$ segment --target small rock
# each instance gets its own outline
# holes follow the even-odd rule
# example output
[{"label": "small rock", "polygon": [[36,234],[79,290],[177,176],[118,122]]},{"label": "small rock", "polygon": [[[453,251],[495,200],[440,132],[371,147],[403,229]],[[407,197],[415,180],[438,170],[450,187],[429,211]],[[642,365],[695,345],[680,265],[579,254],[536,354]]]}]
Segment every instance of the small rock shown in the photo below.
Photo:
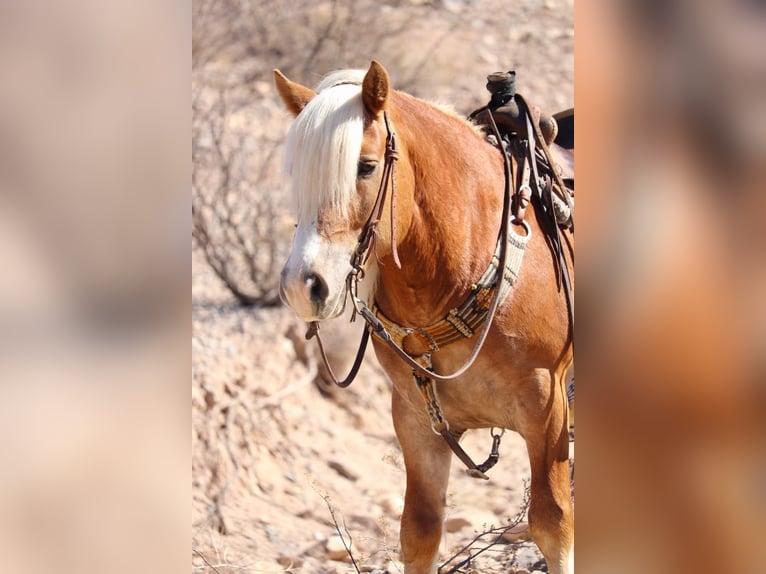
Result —
[{"label": "small rock", "polygon": [[328,462],[328,466],[334,470],[343,477],[353,482],[358,481],[358,475],[341,462],[334,460]]},{"label": "small rock", "polygon": [[350,558],[343,542],[339,536],[333,536],[328,538],[325,544],[326,555],[328,559],[342,561],[350,562]]},{"label": "small rock", "polygon": [[461,0],[443,0],[442,5],[445,9],[449,11],[454,13],[458,13],[464,6],[464,2]]},{"label": "small rock", "polygon": [[366,530],[368,534],[381,534],[381,528],[378,520],[370,516],[358,514],[351,514],[346,517],[349,523],[355,526]]},{"label": "small rock", "polygon": [[458,516],[453,516],[446,519],[444,525],[445,530],[449,533],[457,532],[467,527],[471,527],[472,523],[469,519],[460,515],[456,515]]},{"label": "small rock", "polygon": [[508,542],[515,542],[527,540],[530,538],[529,531],[529,527],[527,522],[521,522],[502,534],[502,539]]},{"label": "small rock", "polygon": [[404,503],[403,499],[400,495],[390,494],[383,497],[379,502],[380,506],[386,514],[396,519],[400,519],[404,507]]},{"label": "small rock", "polygon": [[277,561],[278,563],[286,568],[300,568],[303,564],[303,559],[295,553],[283,553],[278,556]]}]

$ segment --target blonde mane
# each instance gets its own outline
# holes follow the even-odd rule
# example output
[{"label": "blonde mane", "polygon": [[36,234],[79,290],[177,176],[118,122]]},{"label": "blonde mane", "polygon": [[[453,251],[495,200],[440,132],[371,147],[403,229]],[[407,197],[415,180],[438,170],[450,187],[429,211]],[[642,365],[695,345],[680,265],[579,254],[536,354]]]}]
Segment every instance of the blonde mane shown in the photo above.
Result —
[{"label": "blonde mane", "polygon": [[318,84],[317,93],[296,118],[287,135],[285,155],[285,171],[292,177],[292,194],[296,210],[301,220],[315,220],[320,209],[329,208],[342,217],[347,217],[347,208],[356,189],[357,166],[362,144],[364,114],[361,96],[361,85],[365,72],[358,70],[341,70],[329,74]]}]

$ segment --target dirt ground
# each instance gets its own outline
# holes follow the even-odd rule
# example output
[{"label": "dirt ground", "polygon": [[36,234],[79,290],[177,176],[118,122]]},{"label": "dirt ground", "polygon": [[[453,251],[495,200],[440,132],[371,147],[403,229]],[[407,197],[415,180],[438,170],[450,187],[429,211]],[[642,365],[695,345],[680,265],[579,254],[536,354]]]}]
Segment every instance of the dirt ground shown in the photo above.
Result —
[{"label": "dirt ground", "polygon": [[[303,341],[304,326],[285,307],[242,308],[212,272],[198,251],[192,253],[192,557],[193,573],[276,572],[339,573],[356,572],[335,531],[339,525],[361,572],[402,572],[398,557],[398,533],[405,477],[390,417],[390,387],[371,350],[354,385],[344,390],[315,384],[318,366],[315,344]],[[530,1],[511,8],[504,2],[441,1],[444,13],[467,12],[466,25],[456,29],[433,56],[452,67],[436,66],[429,72],[434,79],[433,92],[422,86],[418,95],[454,104],[464,114],[486,102],[484,85],[474,79],[515,65],[528,98],[553,112],[573,105],[573,42],[571,1]],[[482,531],[508,523],[521,509],[529,467],[523,442],[514,432],[503,437],[500,460],[487,483],[467,477],[456,460],[449,487],[446,532],[441,548],[441,561],[447,560]],[[534,544],[504,540],[459,572],[503,572],[545,570]],[[347,318],[323,328],[330,348],[354,353],[359,323],[348,325]],[[488,432],[468,432],[463,444],[474,459],[484,460],[492,443]],[[422,29],[434,39],[452,20],[421,22]],[[274,122],[284,132],[290,120],[286,114],[253,120]],[[277,98],[265,88],[258,92],[259,97]],[[402,10],[424,2],[402,2]],[[499,20],[491,15],[514,10]],[[377,58],[386,64],[386,53]],[[259,85],[268,87],[266,76]]]}]

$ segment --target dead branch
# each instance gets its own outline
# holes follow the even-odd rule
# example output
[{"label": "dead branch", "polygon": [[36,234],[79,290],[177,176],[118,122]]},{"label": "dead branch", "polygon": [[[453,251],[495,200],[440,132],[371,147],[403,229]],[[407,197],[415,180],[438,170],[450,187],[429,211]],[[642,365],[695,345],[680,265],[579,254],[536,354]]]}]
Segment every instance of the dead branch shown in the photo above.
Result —
[{"label": "dead branch", "polygon": [[[438,569],[439,574],[455,574],[459,572],[461,568],[468,566],[481,554],[500,544],[507,544],[503,539],[503,535],[522,522],[528,511],[530,500],[529,482],[525,479],[524,484],[524,492],[520,509],[514,517],[508,521],[506,525],[499,527],[490,526],[480,533],[443,563],[442,563]],[[463,555],[466,555],[464,559],[456,563],[447,570],[443,570],[451,563],[455,561]],[[473,547],[480,541],[484,542],[484,545],[478,548]]]},{"label": "dead branch", "polygon": [[192,551],[199,556],[208,567],[218,574],[221,574],[219,570],[211,563],[210,563],[204,555],[198,550],[192,547]]}]

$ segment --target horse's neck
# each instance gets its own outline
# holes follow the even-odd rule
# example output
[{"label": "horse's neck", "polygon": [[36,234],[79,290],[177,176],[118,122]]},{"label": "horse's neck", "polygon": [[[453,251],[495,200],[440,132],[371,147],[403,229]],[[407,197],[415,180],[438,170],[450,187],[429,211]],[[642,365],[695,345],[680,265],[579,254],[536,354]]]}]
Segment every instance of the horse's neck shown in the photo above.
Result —
[{"label": "horse's neck", "polygon": [[496,244],[502,201],[502,162],[498,153],[461,120],[422,102],[401,96],[397,101],[397,111],[391,116],[412,171],[409,183],[414,188],[401,200],[402,208],[411,209],[408,229],[397,245],[402,266],[399,270],[388,257],[381,261],[377,301],[382,310],[392,319],[412,325],[425,326],[442,318],[446,312],[466,298],[471,287],[487,267]]}]

